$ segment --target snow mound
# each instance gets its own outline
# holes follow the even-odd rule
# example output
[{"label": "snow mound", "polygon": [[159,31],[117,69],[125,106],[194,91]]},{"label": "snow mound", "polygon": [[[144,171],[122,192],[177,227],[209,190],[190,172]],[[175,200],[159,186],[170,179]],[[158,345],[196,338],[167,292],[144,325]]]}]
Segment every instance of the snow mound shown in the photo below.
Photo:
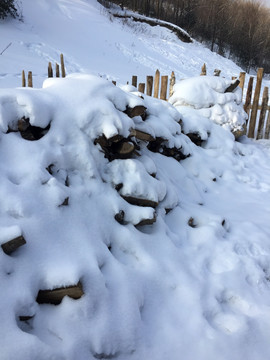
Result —
[{"label": "snow mound", "polygon": [[[183,128],[185,133],[192,133],[196,131],[203,139],[207,138],[206,134],[209,130],[209,126],[207,121],[203,120],[204,118],[209,119],[232,132],[236,137],[245,134],[246,126],[247,114],[244,112],[241,99],[242,93],[240,88],[233,89],[233,92],[228,91],[233,81],[221,77],[211,76],[201,76],[193,78],[185,79],[175,84],[173,94],[168,101],[175,106],[183,116]],[[201,117],[203,119],[198,121]]]}]

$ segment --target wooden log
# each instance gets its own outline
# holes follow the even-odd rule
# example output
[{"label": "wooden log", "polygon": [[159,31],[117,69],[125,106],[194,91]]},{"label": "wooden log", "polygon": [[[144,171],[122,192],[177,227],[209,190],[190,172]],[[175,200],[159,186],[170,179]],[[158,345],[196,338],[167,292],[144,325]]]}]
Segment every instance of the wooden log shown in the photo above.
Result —
[{"label": "wooden log", "polygon": [[138,87],[138,91],[142,93],[146,92],[145,91],[145,83],[139,83]]},{"label": "wooden log", "polygon": [[244,72],[240,72],[239,79],[240,83],[239,84],[240,89],[241,87],[242,93],[242,98],[243,96],[243,92],[245,81],[246,73]]},{"label": "wooden log", "polygon": [[148,142],[154,141],[156,139],[153,136],[147,133],[140,130],[135,129],[137,130],[135,130],[130,134],[135,137],[139,140],[145,141]]},{"label": "wooden log", "polygon": [[204,63],[201,69],[201,73],[200,76],[206,76],[207,74],[206,64]]},{"label": "wooden log", "polygon": [[229,86],[225,91],[225,93],[232,92],[235,90],[240,83],[240,82],[241,81],[237,80]]},{"label": "wooden log", "polygon": [[114,80],[113,79],[112,84],[116,86],[116,81]]},{"label": "wooden log", "polygon": [[153,84],[153,76],[147,76],[146,81],[147,85],[147,89],[146,93],[148,96],[152,96]]},{"label": "wooden log", "polygon": [[120,196],[130,204],[145,207],[151,207],[155,208],[158,206],[158,202],[155,202],[155,201],[143,198],[141,198],[133,196],[128,196],[122,195]]},{"label": "wooden log", "polygon": [[26,80],[25,76],[25,72],[23,69],[22,74],[22,87],[26,87]]},{"label": "wooden log", "polygon": [[265,139],[269,139],[270,131],[270,110],[268,110],[268,114],[266,123],[265,132]]},{"label": "wooden log", "polygon": [[50,61],[48,64],[48,78],[52,78],[53,77],[53,73],[52,64]]},{"label": "wooden log", "polygon": [[248,84],[247,92],[246,94],[246,98],[245,102],[244,107],[245,112],[249,115],[250,109],[251,100],[252,96],[253,84],[254,77],[250,77]]},{"label": "wooden log", "polygon": [[65,67],[64,62],[64,57],[62,53],[60,56],[61,69],[62,77],[62,78],[66,77]]},{"label": "wooden log", "polygon": [[135,148],[134,144],[132,142],[128,141],[122,141],[124,142],[116,143],[116,144],[112,149],[112,151],[118,154],[120,158],[126,158],[130,157],[133,152],[134,152]]},{"label": "wooden log", "polygon": [[69,205],[69,197],[66,197],[64,200],[58,207],[67,206]]},{"label": "wooden log", "polygon": [[39,290],[38,294],[36,299],[37,303],[42,304],[46,303],[47,304],[52,304],[56,305],[60,304],[64,296],[68,296],[76,300],[80,298],[84,295],[83,288],[81,282],[79,281],[76,285],[72,285],[67,287],[62,287],[53,289]]},{"label": "wooden log", "polygon": [[132,76],[132,86],[133,86],[137,88],[137,76]]},{"label": "wooden log", "polygon": [[127,107],[127,108],[124,112],[131,118],[135,117],[136,116],[140,116],[144,117],[146,109],[148,109],[145,106],[139,105],[137,106],[136,106],[132,108],[131,107]]},{"label": "wooden log", "polygon": [[261,87],[263,75],[263,68],[259,68],[257,72],[257,81],[253,100],[253,104],[251,112],[250,120],[249,125],[248,137],[250,138],[254,138],[255,129],[257,116],[258,106],[260,94]]},{"label": "wooden log", "polygon": [[160,99],[162,100],[166,100],[167,94],[168,80],[168,76],[162,76],[161,79],[161,86]]},{"label": "wooden log", "polygon": [[169,92],[169,96],[170,98],[173,94],[173,88],[175,84],[176,79],[175,77],[175,73],[172,71],[170,79]]},{"label": "wooden log", "polygon": [[142,226],[151,225],[155,223],[156,221],[156,214],[155,211],[152,218],[147,218],[143,219],[137,224],[135,224],[136,228],[138,226]]},{"label": "wooden log", "polygon": [[32,73],[30,70],[28,73],[28,87],[33,87],[33,84]]},{"label": "wooden log", "polygon": [[157,98],[158,98],[159,94],[159,88],[160,78],[160,74],[159,70],[156,70],[154,81],[154,97]]},{"label": "wooden log", "polygon": [[60,67],[58,63],[56,63],[55,66],[56,77],[59,78],[60,76]]},{"label": "wooden log", "polygon": [[218,76],[220,76],[221,70],[219,69],[215,69],[214,72],[214,76],[220,77]]},{"label": "wooden log", "polygon": [[2,250],[3,250],[5,254],[10,255],[20,247],[26,244],[26,242],[23,236],[21,235],[17,237],[2,244],[1,243]]},{"label": "wooden log", "polygon": [[125,225],[126,223],[124,218],[125,216],[125,212],[122,210],[120,210],[114,217],[117,222],[122,225]]},{"label": "wooden log", "polygon": [[262,104],[262,108],[260,112],[259,122],[258,127],[257,135],[256,139],[263,139],[263,135],[264,129],[265,119],[267,108],[269,98],[268,91],[269,90],[268,87],[265,87],[263,93]]}]

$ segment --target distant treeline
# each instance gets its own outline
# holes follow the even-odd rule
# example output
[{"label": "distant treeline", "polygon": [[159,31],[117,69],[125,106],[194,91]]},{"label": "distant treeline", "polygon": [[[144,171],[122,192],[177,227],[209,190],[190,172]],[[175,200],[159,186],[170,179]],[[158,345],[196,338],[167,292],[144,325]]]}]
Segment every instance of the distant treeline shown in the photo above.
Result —
[{"label": "distant treeline", "polygon": [[[171,22],[183,28],[191,34],[195,39],[207,43],[212,50],[220,54],[233,59],[245,68],[248,73],[251,68],[264,67],[266,73],[270,73],[270,11],[267,7],[263,6],[259,0],[151,0],[116,0],[111,2],[121,6],[124,9],[130,9],[144,15]],[[110,3],[105,0],[101,0],[100,3]]]}]

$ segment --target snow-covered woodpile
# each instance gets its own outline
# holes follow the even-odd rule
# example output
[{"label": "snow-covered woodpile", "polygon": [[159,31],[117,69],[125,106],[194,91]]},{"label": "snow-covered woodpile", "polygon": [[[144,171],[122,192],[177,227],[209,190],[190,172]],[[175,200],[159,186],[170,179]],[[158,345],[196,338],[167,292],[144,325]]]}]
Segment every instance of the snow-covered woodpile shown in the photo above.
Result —
[{"label": "snow-covered woodpile", "polygon": [[[0,90],[0,206],[1,282],[14,284],[0,294],[1,302],[9,301],[3,322],[13,333],[19,329],[25,334],[38,337],[46,354],[51,353],[46,344],[61,340],[64,322],[70,330],[81,324],[76,336],[89,347],[94,358],[114,358],[119,352],[131,355],[136,347],[138,329],[142,323],[147,277],[142,274],[142,285],[134,286],[138,280],[135,273],[122,269],[126,261],[121,254],[127,254],[136,268],[143,246],[149,247],[151,255],[144,255],[143,266],[151,267],[155,246],[150,246],[151,231],[165,231],[167,218],[178,209],[186,188],[194,208],[200,208],[204,205],[201,193],[207,192],[207,187],[191,181],[179,164],[192,158],[198,145],[203,147],[213,140],[212,134],[222,139],[223,133],[232,148],[235,141],[230,131],[244,123],[245,117],[234,93],[224,95],[223,91],[228,84],[224,79],[200,77],[200,87],[196,89],[197,80],[184,80],[176,87],[171,103],[142,95],[132,86],[115,87],[110,82],[91,75],[71,75],[64,79],[46,79],[43,89],[28,89]],[[186,214],[183,205],[184,223],[193,231],[201,225],[196,214]],[[218,182],[222,175],[218,165],[216,170],[203,169],[205,182]],[[65,312],[72,314],[61,321],[60,337],[55,329],[58,320]],[[224,217],[216,221],[222,233],[227,231]],[[111,316],[121,319],[125,327],[117,327],[117,333]],[[33,336],[28,349],[40,349]],[[187,83],[185,93],[186,97],[182,99],[181,86]],[[57,309],[65,309],[62,313],[52,309],[51,304],[57,305]],[[157,240],[161,250],[164,238]],[[229,131],[222,129],[215,123],[219,123]],[[16,338],[24,341],[21,333]],[[138,248],[131,250],[135,243]]]}]

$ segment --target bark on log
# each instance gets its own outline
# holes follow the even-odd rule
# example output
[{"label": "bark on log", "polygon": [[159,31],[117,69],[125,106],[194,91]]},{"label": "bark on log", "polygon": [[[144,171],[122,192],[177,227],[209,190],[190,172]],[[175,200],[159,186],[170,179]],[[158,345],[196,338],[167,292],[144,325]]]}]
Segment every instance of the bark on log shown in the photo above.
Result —
[{"label": "bark on log", "polygon": [[156,202],[152,200],[130,196],[121,195],[122,198],[132,205],[135,205],[145,207],[151,207],[156,208],[158,206],[158,202]]},{"label": "bark on log", "polygon": [[238,79],[233,83],[226,89],[224,93],[232,92],[237,88],[240,83],[240,82]]},{"label": "bark on log", "polygon": [[26,244],[26,242],[23,236],[22,235],[17,237],[2,244],[1,245],[2,249],[6,255],[10,255],[20,247]]},{"label": "bark on log", "polygon": [[147,108],[145,106],[139,105],[132,108],[128,107],[127,108],[124,112],[125,113],[131,118],[136,117],[134,116],[138,116],[145,117],[145,112]]},{"label": "bark on log", "polygon": [[83,288],[81,282],[79,281],[76,285],[72,285],[67,287],[63,287],[52,289],[43,290],[39,290],[38,294],[36,299],[37,303],[42,304],[46,303],[47,304],[52,304],[56,305],[60,304],[64,296],[68,296],[76,300],[80,298],[84,295]]}]

